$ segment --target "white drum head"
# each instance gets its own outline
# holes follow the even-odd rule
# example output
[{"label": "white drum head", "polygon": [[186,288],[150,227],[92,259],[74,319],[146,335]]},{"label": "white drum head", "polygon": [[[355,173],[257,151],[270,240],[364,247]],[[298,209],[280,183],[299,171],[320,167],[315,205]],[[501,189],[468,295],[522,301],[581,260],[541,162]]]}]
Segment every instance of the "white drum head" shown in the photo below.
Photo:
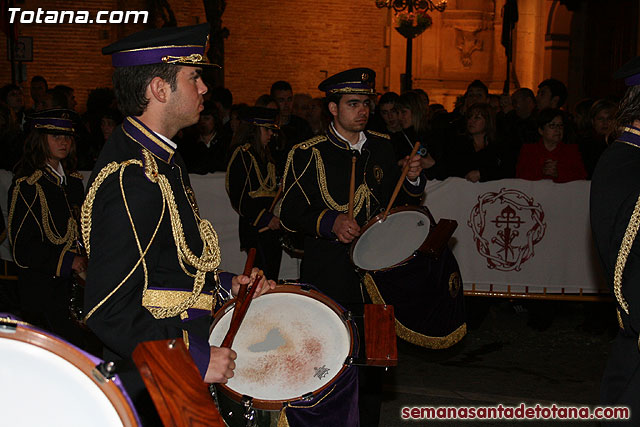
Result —
[{"label": "white drum head", "polygon": [[[262,400],[288,401],[319,389],[330,382],[341,370],[350,350],[351,340],[347,327],[333,310],[323,303],[308,296],[291,293],[271,293],[259,297],[252,302],[234,340],[232,348],[238,354],[234,375],[225,386],[238,393]],[[215,325],[210,338],[210,344],[216,346],[221,344],[228,330],[233,310],[228,310]]]},{"label": "white drum head", "polygon": [[384,222],[377,222],[371,225],[358,239],[353,249],[352,256],[353,264],[362,269],[372,271],[391,267],[410,257],[424,242],[429,232],[430,223],[426,214],[420,211],[412,210],[391,213]]},{"label": "white drum head", "polygon": [[0,400],[3,426],[123,426],[122,422],[116,410],[109,399],[91,379],[69,361],[41,347],[13,339],[3,339],[0,334]]}]

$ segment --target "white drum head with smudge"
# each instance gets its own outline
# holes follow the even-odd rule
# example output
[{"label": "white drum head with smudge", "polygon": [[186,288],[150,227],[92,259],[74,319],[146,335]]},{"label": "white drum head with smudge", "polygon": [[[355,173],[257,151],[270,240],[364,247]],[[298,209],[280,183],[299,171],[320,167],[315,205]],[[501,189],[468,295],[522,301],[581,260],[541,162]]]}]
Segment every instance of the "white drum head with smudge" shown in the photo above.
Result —
[{"label": "white drum head with smudge", "polygon": [[[252,301],[231,348],[238,354],[234,376],[226,385],[232,390],[242,395],[247,395],[256,399],[286,401],[315,391],[327,384],[337,375],[349,355],[351,339],[347,328],[338,315],[325,304],[311,297],[290,293],[273,293],[262,296]],[[228,330],[233,310],[228,310],[215,325],[209,340],[211,345],[220,346]]]}]

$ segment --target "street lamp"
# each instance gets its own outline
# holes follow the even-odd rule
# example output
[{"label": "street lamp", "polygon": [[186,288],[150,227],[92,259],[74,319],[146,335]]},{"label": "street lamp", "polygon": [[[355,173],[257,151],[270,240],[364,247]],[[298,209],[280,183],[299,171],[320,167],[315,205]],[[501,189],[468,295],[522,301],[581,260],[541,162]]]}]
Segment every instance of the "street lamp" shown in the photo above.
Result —
[{"label": "street lamp", "polygon": [[412,90],[412,40],[430,27],[432,22],[430,17],[427,12],[437,11],[442,13],[446,8],[447,4],[447,0],[376,0],[376,7],[383,8],[393,9],[397,19],[397,25],[395,29],[406,38],[406,56],[404,86],[403,90]]}]

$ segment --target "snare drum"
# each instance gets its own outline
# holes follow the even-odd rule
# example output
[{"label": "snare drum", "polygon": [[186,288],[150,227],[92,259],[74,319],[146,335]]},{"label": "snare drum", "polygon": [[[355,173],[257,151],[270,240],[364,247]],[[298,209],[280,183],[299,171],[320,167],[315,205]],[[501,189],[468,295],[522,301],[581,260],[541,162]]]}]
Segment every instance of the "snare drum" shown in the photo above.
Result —
[{"label": "snare drum", "polygon": [[375,217],[362,229],[361,234],[351,245],[350,254],[353,264],[364,273],[364,283],[373,302],[379,304],[392,304],[395,309],[397,335],[407,341],[424,347],[437,349],[449,347],[458,342],[466,333],[465,313],[462,284],[459,267],[451,250],[446,246],[437,260],[419,251],[436,222],[426,207],[403,206],[391,210],[384,222],[381,214]]},{"label": "snare drum", "polygon": [[[303,406],[307,409],[315,407],[320,403],[332,411],[343,410],[345,420],[353,418],[353,410],[357,421],[357,375],[354,367],[349,366],[351,359],[357,352],[357,342],[355,329],[350,320],[346,319],[344,310],[333,301],[321,293],[308,287],[293,285],[281,285],[252,301],[233,343],[233,350],[237,352],[236,367],[233,377],[225,384],[220,384],[219,389],[228,397],[239,403],[243,401],[243,395],[252,398],[252,407],[263,410],[280,410],[287,407],[287,413]],[[215,315],[209,343],[218,347],[228,331],[233,311],[233,300],[221,308]],[[344,392],[349,387],[354,389],[353,393]],[[346,376],[351,384],[344,384]],[[339,402],[331,402],[339,395]]]},{"label": "snare drum", "polygon": [[116,376],[108,381],[97,370],[96,366],[103,361],[42,330],[0,314],[0,384],[0,398],[3,424],[14,426],[58,425],[65,426],[138,426],[139,422],[134,408]]}]

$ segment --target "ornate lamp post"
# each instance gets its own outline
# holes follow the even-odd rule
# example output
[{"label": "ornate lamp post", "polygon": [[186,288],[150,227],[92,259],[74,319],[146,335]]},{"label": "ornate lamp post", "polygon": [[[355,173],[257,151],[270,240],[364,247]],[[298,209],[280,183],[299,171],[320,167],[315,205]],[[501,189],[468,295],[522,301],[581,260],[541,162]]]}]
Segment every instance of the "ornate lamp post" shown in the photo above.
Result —
[{"label": "ornate lamp post", "polygon": [[386,8],[394,10],[396,17],[396,30],[407,39],[406,48],[405,76],[404,83],[404,90],[412,90],[412,39],[419,35],[431,26],[432,22],[431,18],[427,12],[437,11],[442,13],[446,8],[448,0],[376,0],[376,6],[379,8]]}]

